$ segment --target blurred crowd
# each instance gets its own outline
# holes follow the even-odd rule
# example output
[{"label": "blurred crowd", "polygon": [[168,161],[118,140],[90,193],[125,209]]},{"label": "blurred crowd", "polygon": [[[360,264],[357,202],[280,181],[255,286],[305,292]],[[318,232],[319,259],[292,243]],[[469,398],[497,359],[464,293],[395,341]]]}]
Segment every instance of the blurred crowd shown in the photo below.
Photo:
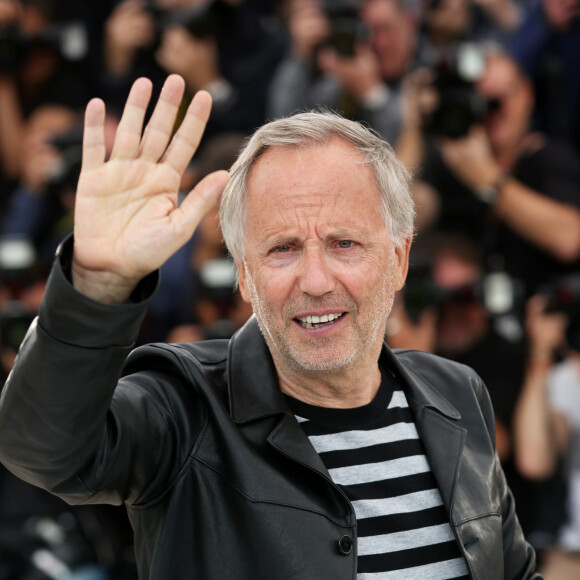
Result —
[{"label": "blurred crowd", "polygon": [[[541,568],[547,579],[580,579],[580,2],[576,0],[133,0],[90,2],[67,0],[0,0],[0,373],[4,381],[29,323],[37,312],[56,246],[72,231],[76,181],[80,170],[83,108],[91,96],[101,96],[107,104],[106,140],[110,146],[128,89],[139,75],[153,79],[155,93],[169,72],[184,76],[189,97],[202,88],[212,93],[214,107],[201,148],[182,179],[182,197],[208,172],[231,166],[245,137],[263,122],[301,110],[330,109],[367,124],[388,140],[414,177],[413,192],[417,205],[416,234],[408,282],[397,298],[385,339],[393,348],[420,348],[473,366],[487,384],[496,414],[496,446],[517,503],[517,512],[528,539],[539,552]],[[136,579],[130,524],[121,506],[70,506],[16,479],[0,467],[0,580],[64,578],[91,580]],[[150,306],[140,340],[180,342],[230,336],[252,313],[235,290],[235,273],[222,244],[216,213],[208,214],[190,242],[162,267],[160,287]]]}]

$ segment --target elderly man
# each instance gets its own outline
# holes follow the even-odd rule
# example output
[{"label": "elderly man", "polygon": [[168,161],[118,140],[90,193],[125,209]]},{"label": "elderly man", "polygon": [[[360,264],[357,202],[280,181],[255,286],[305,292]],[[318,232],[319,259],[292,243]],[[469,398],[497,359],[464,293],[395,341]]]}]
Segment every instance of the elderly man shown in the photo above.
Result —
[{"label": "elderly man", "polygon": [[252,303],[255,315],[232,339],[193,344],[144,346],[129,354],[156,280],[155,270],[188,238],[206,211],[215,203],[228,178],[225,172],[214,173],[199,184],[179,207],[176,203],[179,178],[200,139],[211,106],[207,93],[198,93],[174,138],[170,137],[184,82],[174,75],[168,79],[146,130],[141,129],[152,86],[144,79],[135,82],[121,121],[111,157],[106,163],[103,145],[104,103],[95,99],[87,107],[83,169],[79,183],[74,238],[63,243],[49,282],[42,311],[26,337],[18,361],[4,391],[0,413],[0,457],[18,475],[74,503],[125,503],[133,524],[140,577],[160,579],[330,579],[409,577],[472,578],[534,578],[534,553],[525,541],[493,446],[493,415],[485,388],[473,371],[422,353],[390,353],[382,339],[395,291],[404,284],[414,217],[406,173],[384,141],[357,124],[329,114],[305,114],[266,125],[253,136],[235,164],[221,202],[221,221],[225,239],[238,267],[241,295]]}]

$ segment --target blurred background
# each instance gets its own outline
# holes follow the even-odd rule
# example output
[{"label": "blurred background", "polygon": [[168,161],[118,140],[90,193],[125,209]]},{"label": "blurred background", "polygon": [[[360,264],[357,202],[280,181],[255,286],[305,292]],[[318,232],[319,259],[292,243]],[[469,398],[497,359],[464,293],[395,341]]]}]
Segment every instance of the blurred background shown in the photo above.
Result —
[{"label": "blurred background", "polygon": [[[107,102],[106,139],[110,148],[128,88],[139,75],[151,78],[157,94],[168,73],[181,73],[188,87],[184,105],[200,88],[211,92],[215,104],[201,147],[182,179],[182,198],[206,173],[231,166],[246,136],[266,121],[302,110],[332,109],[373,128],[389,141],[414,177],[413,192],[417,205],[416,234],[407,286],[398,294],[385,338],[392,348],[415,348],[439,354],[474,367],[488,387],[496,415],[496,442],[525,534],[537,550],[546,579],[580,579],[580,2],[576,0],[135,0],[87,2],[68,0],[0,0],[0,374],[4,383],[25,332],[37,312],[56,247],[72,230],[76,183],[80,169],[83,107],[95,95]],[[131,529],[122,506],[72,507],[22,482],[0,467],[0,580],[136,580]],[[139,341],[183,342],[229,337],[252,313],[235,290],[235,272],[223,245],[216,212],[210,213],[192,238],[162,269],[160,289],[152,300]]]}]

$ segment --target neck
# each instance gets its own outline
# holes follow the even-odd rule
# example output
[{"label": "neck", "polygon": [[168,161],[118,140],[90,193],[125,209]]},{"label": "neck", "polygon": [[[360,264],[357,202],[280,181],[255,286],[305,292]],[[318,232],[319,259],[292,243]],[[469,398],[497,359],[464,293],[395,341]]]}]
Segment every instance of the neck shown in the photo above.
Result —
[{"label": "neck", "polygon": [[282,392],[308,404],[330,408],[353,408],[365,405],[371,402],[378,392],[381,382],[381,375],[377,361],[356,371],[348,371],[343,368],[331,371],[308,371],[291,369],[276,364],[280,388]]}]

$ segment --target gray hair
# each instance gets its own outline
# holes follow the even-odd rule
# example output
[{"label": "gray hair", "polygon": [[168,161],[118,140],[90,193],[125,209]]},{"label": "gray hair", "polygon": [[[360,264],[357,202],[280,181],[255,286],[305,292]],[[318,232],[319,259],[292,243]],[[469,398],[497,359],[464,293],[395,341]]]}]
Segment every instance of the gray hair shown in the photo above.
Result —
[{"label": "gray hair", "polygon": [[270,122],[259,128],[247,142],[230,171],[230,180],[222,195],[219,214],[223,237],[229,251],[235,260],[243,263],[244,255],[247,214],[246,194],[248,181],[253,167],[269,148],[299,149],[311,145],[327,143],[336,138],[341,139],[353,145],[362,155],[364,163],[369,165],[374,175],[381,198],[381,210],[386,226],[395,245],[400,246],[413,234],[414,205],[410,190],[411,176],[396,156],[390,145],[375,132],[356,122],[348,120],[333,112],[305,112]]}]

